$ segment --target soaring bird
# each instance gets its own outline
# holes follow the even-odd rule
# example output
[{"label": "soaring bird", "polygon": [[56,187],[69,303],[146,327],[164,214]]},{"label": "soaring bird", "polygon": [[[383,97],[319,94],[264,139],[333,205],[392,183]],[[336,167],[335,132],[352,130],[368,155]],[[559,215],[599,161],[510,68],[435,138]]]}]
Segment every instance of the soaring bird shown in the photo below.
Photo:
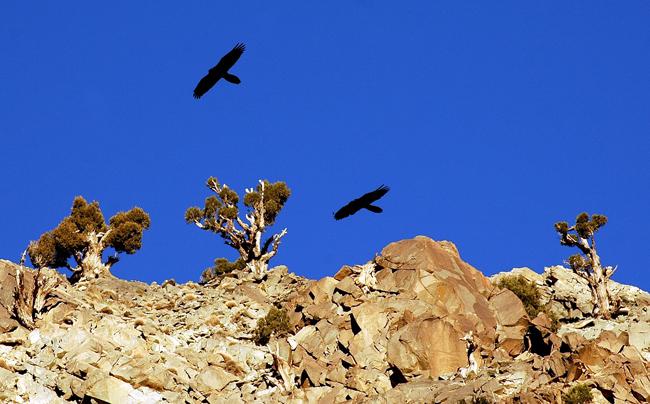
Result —
[{"label": "soaring bird", "polygon": [[245,44],[241,43],[237,43],[233,49],[224,56],[221,59],[217,64],[209,70],[208,74],[201,79],[194,90],[194,98],[198,99],[208,91],[222,78],[231,83],[238,84],[242,81],[238,77],[232,74],[228,73],[228,71],[237,61],[243,53],[245,49]]},{"label": "soaring bird", "polygon": [[389,191],[389,187],[382,185],[374,191],[369,192],[358,198],[353,200],[337,211],[334,215],[335,220],[339,220],[349,216],[364,208],[375,213],[381,213],[383,210],[379,207],[370,204],[381,198]]}]

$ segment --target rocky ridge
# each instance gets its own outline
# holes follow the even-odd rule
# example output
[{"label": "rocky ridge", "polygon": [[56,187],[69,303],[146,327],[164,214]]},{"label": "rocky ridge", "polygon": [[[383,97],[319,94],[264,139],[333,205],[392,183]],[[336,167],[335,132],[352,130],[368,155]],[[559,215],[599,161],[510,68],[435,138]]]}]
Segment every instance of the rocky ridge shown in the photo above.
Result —
[{"label": "rocky ridge", "polygon": [[[494,286],[503,273],[488,278],[462,260],[454,244],[419,237],[390,244],[365,265],[344,266],[334,276],[313,281],[291,274],[285,266],[274,267],[261,282],[239,271],[204,285],[167,281],[160,285],[106,278],[71,285],[53,270],[44,274],[53,286],[42,290],[33,325],[20,321],[21,290],[45,276],[7,261],[0,261],[0,402],[60,403],[67,402],[151,403],[156,402],[224,403],[237,402],[456,402],[481,396],[493,402],[561,402],[561,393],[577,383],[588,384],[597,402],[646,402],[650,397],[648,362],[650,355],[649,295],[639,289],[611,282],[612,291],[625,303],[629,312],[610,321],[593,319],[585,282],[562,267],[547,268],[542,275],[523,268],[512,270],[536,283],[549,307],[561,320],[557,331],[544,313],[529,319],[523,305],[513,293]],[[273,306],[285,309],[292,329],[288,336],[272,336],[267,345],[257,346],[252,339],[257,323]]]}]

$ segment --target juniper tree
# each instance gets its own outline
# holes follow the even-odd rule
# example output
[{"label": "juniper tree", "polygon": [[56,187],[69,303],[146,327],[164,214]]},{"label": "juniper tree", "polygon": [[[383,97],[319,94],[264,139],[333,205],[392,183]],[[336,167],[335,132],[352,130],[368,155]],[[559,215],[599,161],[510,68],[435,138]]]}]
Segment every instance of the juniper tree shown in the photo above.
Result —
[{"label": "juniper tree", "polygon": [[232,262],[225,258],[218,258],[214,260],[214,265],[204,270],[204,271],[201,275],[200,281],[199,283],[203,284],[207,283],[217,276],[229,273],[236,270],[242,270],[246,268],[246,264],[240,256],[236,261]]},{"label": "juniper tree", "polygon": [[[71,281],[76,281],[82,278],[93,278],[105,275],[110,275],[110,269],[119,259],[118,253],[133,254],[141,248],[143,231],[150,227],[150,216],[138,206],[126,212],[118,212],[106,223],[98,202],[88,203],[82,196],[76,196],[73,202],[71,214],[63,219],[56,228],[41,235],[37,242],[31,242],[27,250],[32,264],[37,268],[49,267],[54,268],[65,267],[72,271]],[[114,248],[116,254],[103,261],[103,252],[110,247]],[[76,266],[69,265],[71,257]]]},{"label": "juniper tree", "polygon": [[[291,193],[286,183],[280,181],[272,183],[266,180],[261,180],[255,189],[246,189],[243,202],[248,212],[244,215],[245,221],[240,217],[239,204],[239,195],[224,184],[220,184],[216,178],[210,177],[205,184],[215,194],[207,197],[203,208],[195,207],[188,208],[185,214],[186,223],[192,223],[204,230],[216,233],[222,237],[225,243],[238,251],[240,258],[232,265],[243,265],[259,279],[264,276],[268,268],[268,262],[277,252],[282,238],[287,232],[286,228],[279,233],[270,236],[262,243],[262,236],[268,227],[274,224],[277,216],[285,204]],[[217,259],[215,269],[220,266]]]},{"label": "juniper tree", "polygon": [[615,268],[602,266],[601,261],[596,248],[595,233],[607,223],[607,217],[596,213],[590,217],[584,212],[577,216],[575,225],[571,226],[563,221],[555,223],[555,229],[560,236],[560,243],[565,246],[578,248],[580,252],[569,257],[567,262],[574,273],[587,280],[595,304],[597,308],[597,315],[609,319],[615,308],[608,287],[608,281],[614,272]]}]

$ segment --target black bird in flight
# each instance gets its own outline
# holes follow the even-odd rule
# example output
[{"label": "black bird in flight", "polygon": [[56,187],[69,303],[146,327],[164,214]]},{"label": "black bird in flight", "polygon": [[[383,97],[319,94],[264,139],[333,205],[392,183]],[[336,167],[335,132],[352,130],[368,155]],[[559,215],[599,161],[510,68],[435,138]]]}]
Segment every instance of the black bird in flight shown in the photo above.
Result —
[{"label": "black bird in flight", "polygon": [[238,84],[242,81],[238,77],[232,74],[228,73],[228,71],[237,61],[243,53],[245,49],[245,44],[239,42],[233,49],[224,56],[221,59],[217,64],[209,70],[208,74],[201,79],[194,90],[193,97],[198,99],[208,91],[222,78],[231,83]]},{"label": "black bird in flight", "polygon": [[339,220],[349,216],[364,208],[375,213],[381,213],[383,210],[379,207],[370,204],[381,198],[389,191],[389,187],[382,185],[379,188],[351,201],[340,209],[334,214],[334,219]]}]

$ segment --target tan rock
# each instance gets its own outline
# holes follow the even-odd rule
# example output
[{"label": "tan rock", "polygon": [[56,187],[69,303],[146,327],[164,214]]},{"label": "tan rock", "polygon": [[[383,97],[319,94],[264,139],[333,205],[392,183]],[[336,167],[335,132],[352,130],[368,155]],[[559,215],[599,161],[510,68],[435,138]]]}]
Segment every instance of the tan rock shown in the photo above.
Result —
[{"label": "tan rock", "polygon": [[310,286],[309,291],[312,296],[314,304],[328,303],[332,303],[332,296],[334,292],[335,288],[339,281],[334,278],[330,277],[325,277],[315,282]]},{"label": "tan rock", "polygon": [[386,327],[388,323],[388,315],[386,311],[388,308],[381,303],[366,303],[353,308],[351,316],[353,317],[353,321],[360,327],[361,331],[366,331],[371,336],[380,335],[385,334]]},{"label": "tan rock", "polygon": [[594,343],[587,343],[578,353],[578,358],[590,371],[594,373],[598,373],[608,362],[611,357],[611,352],[604,348],[600,347]]},{"label": "tan rock", "polygon": [[[551,297],[554,301],[567,302],[572,302],[568,305],[564,303],[565,316],[570,315],[582,317],[584,315],[592,315],[594,306],[587,281],[575,274],[569,269],[559,266],[544,268],[545,272],[543,276],[546,278],[546,282],[550,287]],[[571,306],[577,306],[578,312],[571,311]]]},{"label": "tan rock", "polygon": [[315,360],[310,357],[307,357],[303,360],[302,365],[304,372],[311,382],[311,386],[320,386],[324,385],[327,373],[327,369],[322,364]]},{"label": "tan rock", "polygon": [[586,343],[586,339],[581,335],[576,332],[570,332],[562,335],[562,342],[566,344],[570,351],[577,351],[579,347]]},{"label": "tan rock", "polygon": [[553,377],[560,377],[565,375],[567,371],[564,361],[564,359],[558,351],[554,351],[550,356],[544,359],[544,366],[545,370],[549,372]]},{"label": "tan rock", "polygon": [[359,298],[363,295],[363,291],[356,284],[352,277],[346,277],[336,284],[336,288],[334,289],[351,295],[355,298]]},{"label": "tan rock", "polygon": [[376,277],[377,280],[376,289],[381,291],[398,293],[399,289],[394,276],[393,275],[393,270],[389,268],[384,268],[377,272]]},{"label": "tan rock", "polygon": [[646,374],[639,375],[635,375],[634,379],[631,385],[632,390],[636,393],[636,395],[642,398],[644,402],[650,401],[650,377]]},{"label": "tan rock", "polygon": [[150,404],[163,402],[164,396],[158,392],[146,387],[143,387],[132,391],[129,395],[128,402],[135,404]]},{"label": "tan rock", "polygon": [[0,307],[0,333],[8,333],[14,330],[19,326],[18,322],[11,318],[11,314],[3,307]]},{"label": "tan rock", "polygon": [[269,300],[265,293],[264,293],[257,287],[253,286],[249,284],[244,284],[240,286],[239,291],[244,295],[250,300],[262,304],[269,304]]},{"label": "tan rock", "polygon": [[598,346],[606,349],[613,353],[619,353],[624,346],[628,345],[629,341],[628,333],[622,333],[618,335],[611,331],[606,330],[601,333],[595,340],[595,341]]},{"label": "tan rock", "polygon": [[510,356],[515,356],[523,352],[525,346],[524,341],[524,337],[526,334],[528,326],[523,325],[518,325],[514,326],[509,326],[499,327],[497,330],[497,342],[498,346],[508,352]]},{"label": "tan rock", "polygon": [[[621,355],[631,361],[636,362],[644,363],[649,361],[644,357],[643,353],[633,346],[624,346],[620,351]],[[645,369],[642,371],[645,372]]]},{"label": "tan rock", "polygon": [[294,350],[296,346],[306,344],[318,331],[315,326],[310,325],[304,327],[297,332],[294,336],[288,338],[288,342]]},{"label": "tan rock", "polygon": [[638,322],[631,325],[629,329],[629,344],[636,347],[638,350],[642,351],[650,348],[650,323],[646,322]]},{"label": "tan rock", "polygon": [[326,377],[326,381],[331,381],[336,382],[341,384],[345,384],[347,377],[347,371],[341,362],[332,361],[332,365],[328,370]]},{"label": "tan rock", "polygon": [[209,366],[198,375],[197,384],[199,391],[204,394],[208,394],[214,391],[220,391],[230,383],[238,379],[237,377],[219,367]]},{"label": "tan rock", "polygon": [[475,323],[481,323],[487,328],[492,328],[497,322],[485,296],[492,287],[488,279],[477,270],[461,260],[460,256],[455,253],[456,249],[450,242],[436,242],[426,237],[419,236],[413,239],[392,243],[383,249],[381,255],[384,260],[384,265],[390,266],[394,271],[395,280],[401,289],[414,291],[419,299],[430,303],[434,308],[434,315],[444,316],[451,312],[467,314],[471,313],[477,317]]},{"label": "tan rock", "polygon": [[520,299],[512,292],[507,289],[505,289],[498,292],[489,299],[489,302],[496,314],[498,323],[504,326],[511,326],[521,324],[525,324],[527,316],[524,306]]},{"label": "tan rock", "polygon": [[532,282],[539,287],[545,284],[545,277],[541,275],[529,268],[525,267],[520,267],[518,268],[514,268],[507,272],[503,272],[493,275],[489,277],[490,281],[496,286],[503,277],[516,276],[522,276],[530,282]]},{"label": "tan rock", "polygon": [[466,346],[460,338],[465,334],[457,330],[445,319],[426,319],[409,324],[392,336],[388,344],[387,355],[388,362],[397,367],[405,374],[420,370],[426,371],[433,378],[449,372],[454,372],[459,368],[468,364]]},{"label": "tan rock", "polygon": [[[158,391],[167,390],[173,390],[175,383],[173,374],[161,365],[156,364],[151,368],[145,369],[146,373],[140,375],[132,379],[132,384],[137,387],[144,386]],[[184,376],[179,379],[186,379]]]},{"label": "tan rock", "polygon": [[4,316],[11,312],[14,306],[15,299],[16,281],[15,273],[17,265],[5,260],[0,260],[0,285],[3,285],[0,289],[0,307],[2,307],[6,310],[0,313],[0,314],[5,313]]},{"label": "tan rock", "polygon": [[303,309],[303,313],[313,319],[317,320],[329,318],[331,316],[336,312],[336,304],[329,302],[321,302],[323,303],[310,305]]},{"label": "tan rock", "polygon": [[413,268],[416,261],[419,269],[432,273],[439,273],[442,279],[450,277],[455,279],[466,285],[468,289],[486,291],[490,289],[490,282],[477,270],[461,260],[458,254],[450,253],[451,242],[436,242],[427,237],[418,236],[413,239],[400,241],[390,244],[382,250],[381,256],[396,265],[397,269],[401,269],[400,265],[406,268]]},{"label": "tan rock", "polygon": [[339,299],[337,299],[337,303],[341,306],[347,309],[358,306],[363,302],[351,295],[345,294]]},{"label": "tan rock", "polygon": [[386,347],[381,343],[374,342],[373,335],[366,331],[362,331],[355,335],[354,335],[349,345],[349,351],[356,364],[363,368],[368,367],[385,367]]},{"label": "tan rock", "polygon": [[383,394],[392,388],[389,377],[383,372],[373,369],[363,369],[355,368],[349,372],[348,377],[347,386],[353,389],[373,395],[376,394]]},{"label": "tan rock", "polygon": [[118,404],[128,402],[130,393],[134,390],[130,384],[111,376],[107,376],[100,379],[89,387],[86,392],[86,397],[92,398],[113,404]]},{"label": "tan rock", "polygon": [[[454,244],[420,237],[393,243],[367,264],[342,268],[336,276],[313,282],[289,273],[285,266],[272,269],[264,280],[254,280],[244,272],[205,286],[193,283],[161,286],[113,279],[57,286],[56,292],[66,296],[67,302],[45,310],[33,331],[18,327],[0,337],[0,401],[61,400],[104,400],[91,395],[121,394],[121,402],[349,402],[450,402],[482,395],[496,402],[561,402],[561,392],[576,382],[597,386],[598,400],[605,396],[630,402],[648,401],[650,358],[647,336],[650,312],[644,308],[646,292],[614,283],[628,311],[611,321],[589,318],[584,305],[571,296],[572,274],[564,272],[536,274],[528,270],[516,270],[535,282],[545,299],[563,315],[577,311],[573,318],[564,318],[556,335],[550,320],[542,314],[528,323],[520,303],[510,292],[499,292],[476,270],[462,261]],[[286,307],[295,335],[273,339],[265,346],[257,346],[250,340],[258,318],[268,311],[271,304]],[[459,339],[473,330],[477,371],[461,376],[459,369],[468,367],[467,344]],[[0,308],[0,327],[15,328],[10,310]],[[8,278],[6,268],[16,268],[0,262],[0,277]]]},{"label": "tan rock", "polygon": [[354,272],[351,267],[346,265],[347,266],[344,266],[335,274],[334,279],[335,279],[340,281],[354,273]]}]

